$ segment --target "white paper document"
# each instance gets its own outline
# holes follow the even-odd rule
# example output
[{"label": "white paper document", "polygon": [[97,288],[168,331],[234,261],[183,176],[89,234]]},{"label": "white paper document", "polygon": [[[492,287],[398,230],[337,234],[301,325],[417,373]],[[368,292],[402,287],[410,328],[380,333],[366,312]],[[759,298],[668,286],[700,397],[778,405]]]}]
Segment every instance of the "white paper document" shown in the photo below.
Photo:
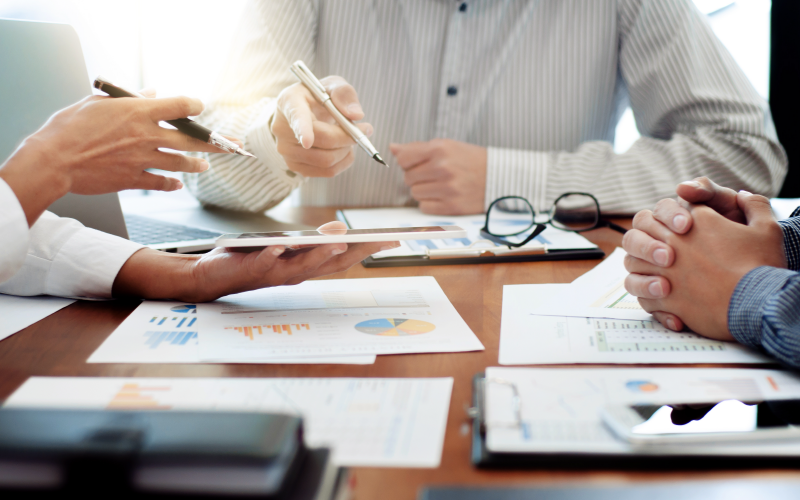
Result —
[{"label": "white paper document", "polygon": [[204,325],[199,337],[200,359],[206,361],[246,361],[291,357],[327,356],[476,351],[485,348],[460,316],[432,276],[308,281],[295,286],[264,289],[228,296],[211,303],[198,304],[198,320]]},{"label": "white paper document", "polygon": [[[454,239],[441,239],[401,241],[401,247],[373,254],[374,259],[390,257],[426,255],[427,249],[450,249],[467,247],[482,238],[479,232],[485,222],[485,215],[445,216],[423,214],[418,208],[380,208],[376,209],[350,209],[342,211],[347,224],[353,229],[370,229],[374,228],[455,225],[467,230],[468,238]],[[564,231],[548,226],[545,231],[525,247],[547,245],[548,249],[568,250],[573,249],[593,249],[598,247],[585,238],[574,232]],[[508,214],[507,226],[514,228],[509,232],[515,232],[515,228],[523,229],[528,223],[528,217]]]},{"label": "white paper document", "polygon": [[0,340],[4,339],[17,332],[43,319],[61,309],[75,302],[75,300],[48,296],[24,297],[0,294],[0,331]]},{"label": "white paper document", "polygon": [[[197,306],[181,302],[143,301],[119,326],[88,359],[87,363],[199,363]],[[247,360],[251,362],[294,364],[371,364],[375,362],[375,355],[358,355],[356,356],[334,356],[306,358],[287,358],[259,361]]]},{"label": "white paper document", "polygon": [[624,288],[624,281],[628,273],[624,266],[625,251],[618,247],[612,254],[590,271],[579,277],[560,293],[532,307],[531,313],[540,315],[590,317],[652,321],[653,317],[641,308],[636,297],[630,295]]},{"label": "white paper document", "polygon": [[503,365],[592,363],[601,364],[698,363],[775,363],[772,359],[736,343],[708,339],[693,333],[670,331],[656,321],[533,315],[530,311],[553,296],[560,296],[572,286],[568,284],[539,284],[535,285],[505,285],[503,291],[499,363]]},{"label": "white paper document", "polygon": [[5,402],[5,407],[35,407],[127,410],[131,409],[272,412],[299,415],[304,418],[306,444],[311,447],[327,446],[333,448],[333,462],[343,466],[403,467],[437,467],[440,462],[453,382],[453,378],[417,379],[360,378],[161,378],[31,377]]},{"label": "white paper document", "polygon": [[[526,368],[492,368],[486,370],[485,422],[487,427],[487,447],[494,452],[573,452],[622,454],[631,452],[632,448],[625,442],[614,437],[602,422],[598,410],[610,404],[657,403],[708,403],[729,399],[756,402],[766,399],[800,399],[800,379],[788,372],[775,370],[686,368],[614,368],[592,369]],[[702,453],[764,455],[800,455],[800,441],[750,444],[703,445]],[[662,454],[686,452],[683,446],[672,445],[668,447],[657,447],[656,453]],[[517,420],[511,383],[518,389],[521,424]]]}]

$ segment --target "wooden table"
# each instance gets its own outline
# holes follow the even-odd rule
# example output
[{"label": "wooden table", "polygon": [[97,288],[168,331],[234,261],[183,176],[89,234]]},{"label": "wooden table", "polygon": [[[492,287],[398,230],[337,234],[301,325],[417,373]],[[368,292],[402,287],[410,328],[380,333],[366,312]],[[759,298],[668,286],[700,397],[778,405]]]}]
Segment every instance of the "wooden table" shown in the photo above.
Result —
[{"label": "wooden table", "polygon": [[[79,301],[0,343],[0,398],[6,398],[30,376],[197,377],[455,377],[441,465],[438,469],[399,469],[355,468],[355,499],[413,499],[422,486],[437,484],[571,484],[579,482],[625,482],[646,480],[705,479],[725,477],[796,477],[796,473],[787,471],[729,472],[689,472],[557,471],[480,471],[472,467],[469,460],[470,442],[468,420],[464,410],[471,400],[471,381],[474,374],[498,363],[502,288],[505,284],[569,282],[594,267],[599,260],[577,261],[369,269],[356,265],[348,271],[327,278],[398,277],[416,275],[434,276],[457,310],[486,347],[484,352],[379,356],[374,365],[192,365],[86,364],[85,360],[125,318],[138,305],[137,301],[91,302]],[[288,216],[299,223],[317,225],[335,218],[333,209],[307,208],[291,210]],[[621,235],[609,229],[600,229],[585,234],[608,254],[621,243]]]}]

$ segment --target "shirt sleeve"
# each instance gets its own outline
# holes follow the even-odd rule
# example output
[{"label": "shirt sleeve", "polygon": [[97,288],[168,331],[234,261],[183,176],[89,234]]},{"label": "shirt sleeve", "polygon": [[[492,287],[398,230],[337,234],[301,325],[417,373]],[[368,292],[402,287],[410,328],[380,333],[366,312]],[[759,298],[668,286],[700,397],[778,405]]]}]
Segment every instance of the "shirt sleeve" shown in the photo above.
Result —
[{"label": "shirt sleeve", "polygon": [[6,282],[20,270],[24,263],[27,251],[29,238],[29,230],[26,216],[14,192],[4,180],[0,178],[0,232],[3,236],[3,241],[0,245],[0,284]]},{"label": "shirt sleeve", "polygon": [[787,261],[787,268],[794,271],[800,271],[800,215],[800,208],[792,212],[792,216],[788,219],[780,221],[784,237],[784,248]]},{"label": "shirt sleeve", "polygon": [[61,218],[46,211],[30,229],[27,246],[20,261],[21,265],[11,278],[0,284],[0,293],[25,296],[48,295],[77,298],[111,298],[113,282],[122,266],[142,245],[86,227],[72,219]]},{"label": "shirt sleeve", "polygon": [[317,2],[310,0],[275,0],[267,1],[251,0],[247,4],[220,81],[207,108],[199,120],[224,135],[236,137],[243,140],[245,149],[255,153],[257,159],[225,154],[201,154],[209,161],[210,167],[205,173],[183,175],[186,186],[203,204],[244,211],[262,212],[279,203],[304,181],[304,177],[289,170],[278,150],[269,126],[276,109],[276,100],[281,90],[297,82],[288,69],[295,60],[302,59],[314,70]]},{"label": "shirt sleeve", "polygon": [[762,349],[780,361],[795,368],[800,368],[800,274],[789,270],[763,266],[751,271],[742,278],[735,289],[728,309],[728,321],[731,334],[737,341],[748,346]]},{"label": "shirt sleeve", "polygon": [[679,182],[699,176],[708,176],[718,183],[738,190],[743,189],[770,197],[778,192],[787,171],[787,158],[778,141],[767,103],[757,93],[731,56],[716,37],[704,17],[689,0],[624,0],[619,3],[619,83],[622,92],[626,89],[641,137],[626,153],[616,154],[611,143],[599,141],[585,142],[574,151],[529,151],[489,148],[487,170],[486,202],[510,193],[526,195],[538,209],[545,210],[562,192],[592,192],[599,200],[604,211],[612,213],[631,213],[650,207],[660,199],[674,196],[674,187]]}]

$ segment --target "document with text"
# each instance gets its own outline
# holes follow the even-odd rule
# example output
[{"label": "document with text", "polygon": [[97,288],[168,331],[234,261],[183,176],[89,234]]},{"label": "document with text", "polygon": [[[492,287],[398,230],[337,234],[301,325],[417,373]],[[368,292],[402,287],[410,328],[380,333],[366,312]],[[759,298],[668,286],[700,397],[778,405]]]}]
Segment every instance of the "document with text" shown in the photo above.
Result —
[{"label": "document with text", "polygon": [[561,316],[590,317],[652,321],[652,316],[639,306],[638,299],[627,292],[624,287],[624,281],[628,273],[624,266],[625,251],[618,247],[615,251],[593,269],[575,280],[561,292],[538,304],[532,305],[531,314]]},{"label": "document with text", "polygon": [[550,297],[559,296],[570,289],[571,284],[538,284],[534,285],[505,285],[503,292],[499,361],[500,365],[602,363],[607,364],[692,363],[776,363],[771,358],[734,342],[728,342],[709,339],[690,332],[676,332],[669,330],[654,320],[632,320],[589,317],[545,316],[530,314],[537,304],[547,302]]},{"label": "document with text", "polygon": [[[416,240],[402,241],[400,247],[375,254],[373,258],[378,259],[392,257],[426,255],[428,249],[435,250],[453,249],[467,247],[483,238],[479,233],[485,222],[485,215],[447,216],[423,214],[418,208],[378,208],[374,209],[348,209],[341,212],[351,228],[362,229],[393,227],[434,226],[455,225],[467,230],[467,238],[436,240]],[[561,230],[548,226],[544,232],[527,245],[533,247],[545,245],[551,250],[566,250],[595,249],[596,245],[577,233]],[[529,217],[509,214],[505,223],[511,233],[523,230],[529,223]]]},{"label": "document with text", "polygon": [[182,378],[32,377],[5,401],[5,407],[30,407],[132,410],[232,411],[285,413],[304,417],[304,440],[309,447],[332,447],[334,463],[344,466],[437,468],[440,463],[453,382],[452,378]]},{"label": "document with text", "polygon": [[204,325],[199,337],[200,359],[204,361],[236,361],[243,362],[290,357],[298,357],[447,352],[458,352],[484,350],[483,346],[452,305],[435,279],[429,276],[414,277],[308,281],[295,286],[258,290],[225,297],[214,302],[198,305],[198,319]]},{"label": "document with text", "polygon": [[[197,305],[180,302],[158,301],[144,301],[132,312],[88,359],[87,363],[200,363],[198,344],[199,323],[197,317]],[[375,362],[375,355],[356,355],[354,356],[333,356],[306,358],[287,358],[249,362],[293,364],[371,364]]]},{"label": "document with text", "polygon": [[[491,367],[486,370],[485,406],[486,444],[492,452],[533,453],[586,453],[623,454],[633,452],[629,444],[616,438],[604,425],[599,414],[601,408],[609,404],[670,403],[708,403],[730,399],[753,402],[769,399],[800,399],[800,378],[789,372],[777,370],[714,368],[508,368]],[[780,442],[771,443],[703,445],[702,454],[800,455],[800,441]],[[658,447],[660,454],[687,452],[684,446]],[[748,418],[756,418],[753,406]],[[511,386],[517,390],[517,400]]]}]

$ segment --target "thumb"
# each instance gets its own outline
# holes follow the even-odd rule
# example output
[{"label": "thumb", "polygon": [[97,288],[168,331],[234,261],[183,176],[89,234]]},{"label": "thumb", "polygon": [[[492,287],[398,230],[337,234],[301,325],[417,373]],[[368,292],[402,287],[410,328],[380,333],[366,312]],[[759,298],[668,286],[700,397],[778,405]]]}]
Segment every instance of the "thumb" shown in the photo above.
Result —
[{"label": "thumb", "polygon": [[739,191],[737,194],[737,202],[744,215],[748,226],[752,226],[776,220],[772,212],[769,200],[764,196],[752,194],[746,191]]}]

